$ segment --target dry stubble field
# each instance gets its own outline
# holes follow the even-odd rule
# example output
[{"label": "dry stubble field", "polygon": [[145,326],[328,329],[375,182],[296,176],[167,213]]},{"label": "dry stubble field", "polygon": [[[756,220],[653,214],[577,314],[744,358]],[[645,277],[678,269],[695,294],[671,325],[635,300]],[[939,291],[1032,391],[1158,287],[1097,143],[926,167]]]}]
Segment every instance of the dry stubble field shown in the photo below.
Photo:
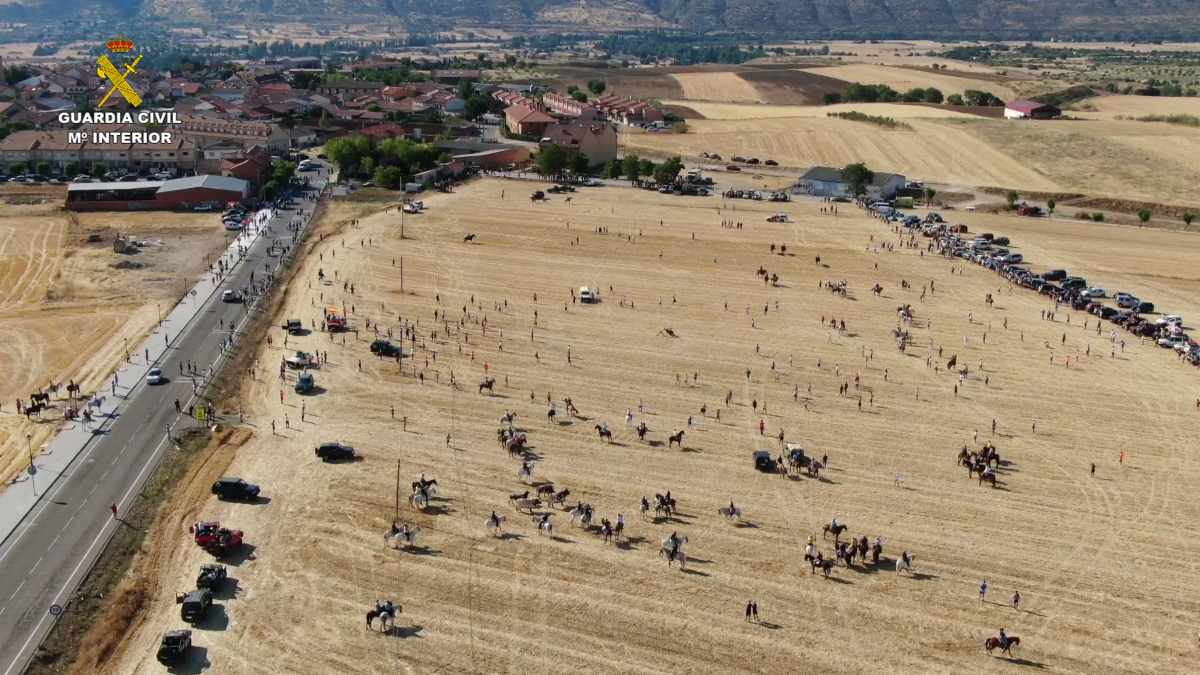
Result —
[{"label": "dry stubble field", "polygon": [[[0,392],[0,480],[6,482],[28,465],[27,438],[36,452],[61,427],[63,401],[54,401],[55,409],[47,411],[39,423],[16,414],[15,397],[27,397],[52,381],[65,384],[70,378],[82,384],[86,393],[105,386],[112,371],[124,358],[125,338],[133,349],[156,322],[159,303],[164,313],[206,267],[205,260],[223,245],[224,237],[216,215],[162,213],[122,214],[105,213],[67,214],[58,206],[61,194],[42,204],[7,203],[0,208],[0,345]],[[139,255],[119,256],[112,252],[113,235],[118,231],[151,242]],[[143,269],[118,270],[110,266],[123,259],[147,264]],[[94,232],[102,235],[104,241],[87,244],[86,237]]]},{"label": "dry stubble field", "polygon": [[[216,619],[197,628],[192,670],[206,664],[217,672],[861,672],[1002,672],[1011,662],[983,655],[981,640],[1003,627],[1023,640],[1016,662],[1059,672],[1185,672],[1194,659],[1197,569],[1195,483],[1196,373],[1163,350],[1134,343],[1110,358],[1110,343],[1061,310],[1055,322],[1039,320],[1044,298],[1003,288],[997,277],[976,267],[951,275],[952,264],[908,249],[876,254],[870,245],[892,238],[886,227],[845,204],[837,218],[823,216],[816,201],[788,204],[794,224],[764,222],[780,205],[720,202],[611,187],[581,191],[572,199],[532,205],[526,197],[536,184],[487,180],[427,199],[428,213],[408,219],[408,239],[400,241],[396,214],[377,213],[317,246],[303,263],[279,316],[319,320],[321,301],[350,306],[356,323],[419,320],[416,377],[368,354],[368,333],[334,341],[321,332],[290,340],[287,348],[328,349],[329,363],[316,373],[324,392],[302,400],[274,376],[283,337],[260,347],[260,376],[242,391],[256,435],[241,450],[230,471],[263,484],[269,504],[198,503],[192,513],[244,529],[254,549],[232,561],[237,590],[223,594]],[[522,488],[515,463],[496,444],[497,417],[513,409],[540,459],[534,474],[595,505],[598,517],[627,513],[629,540],[611,546],[555,515],[556,538],[542,537],[505,499]],[[181,625],[171,591],[188,589],[205,554],[192,545],[182,522],[166,539],[161,593],[105,672],[156,672],[153,651],[159,632]],[[918,576],[839,567],[830,581],[813,575],[800,558],[805,536],[816,533],[835,515],[853,535],[883,536],[889,560],[904,549],[916,553]],[[401,517],[423,527],[420,553],[385,549],[381,535],[391,521],[397,462],[404,492],[421,473],[439,479],[442,497],[431,514],[403,505]],[[825,480],[790,480],[753,471],[749,455],[780,431],[831,461]],[[954,465],[954,455],[977,431],[1006,457],[999,488],[980,487]],[[639,497],[670,489],[683,512],[675,522],[652,523],[636,516]],[[395,636],[364,630],[363,612],[383,596],[404,604]],[[696,418],[681,450],[641,444],[622,419],[631,408],[657,441]],[[353,442],[366,457],[360,464],[321,464],[311,448],[331,438]],[[690,571],[668,568],[655,551],[672,529],[689,537]],[[889,335],[902,302],[916,306],[915,347],[900,354]],[[955,378],[926,367],[930,343],[972,368],[955,397]],[[546,421],[546,395],[573,397],[583,417],[565,425]],[[572,306],[568,288],[599,285],[604,303]],[[483,530],[492,509],[508,518],[508,536],[499,540]],[[821,279],[848,279],[853,297],[840,299],[817,287]],[[715,511],[732,498],[745,512],[744,525],[726,523]],[[499,381],[495,397],[475,393],[486,363]],[[857,374],[862,378],[862,406],[836,392]],[[764,625],[744,623],[741,610],[751,597],[759,602]],[[1148,253],[1131,261],[1131,274],[1158,274]],[[760,265],[781,275],[780,287],[765,287],[753,272]],[[821,316],[845,319],[849,333],[840,336],[818,323]],[[599,441],[591,425],[602,421],[616,432],[612,446]],[[449,334],[432,320],[436,309],[454,319]],[[1015,588],[1026,598],[1020,613],[1005,605]],[[1171,239],[1168,247],[1196,251],[1195,240]],[[747,223],[741,231],[720,228],[722,217]],[[768,253],[769,242],[788,244],[787,257]],[[981,604],[976,588],[985,577],[993,588]],[[393,260],[404,256],[405,296]],[[1194,300],[1177,308],[1191,318],[1200,308]],[[919,289],[930,282],[938,290],[922,302]],[[876,280],[886,288],[882,298],[867,292]],[[318,268],[340,281],[321,286]],[[356,294],[340,290],[348,275]]]}]

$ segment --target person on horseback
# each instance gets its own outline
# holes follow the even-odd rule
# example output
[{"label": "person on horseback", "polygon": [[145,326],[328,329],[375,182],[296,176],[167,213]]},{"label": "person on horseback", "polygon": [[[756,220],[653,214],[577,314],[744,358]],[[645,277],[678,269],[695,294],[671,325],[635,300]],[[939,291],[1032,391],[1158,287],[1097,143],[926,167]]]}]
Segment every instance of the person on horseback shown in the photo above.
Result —
[{"label": "person on horseback", "polygon": [[835,516],[831,521],[830,530],[836,533],[839,530],[840,526],[837,518]]},{"label": "person on horseback", "polygon": [[999,631],[999,636],[1000,646],[1002,650],[1007,650],[1008,644],[1009,639],[1005,632],[1005,630],[1002,626]]}]

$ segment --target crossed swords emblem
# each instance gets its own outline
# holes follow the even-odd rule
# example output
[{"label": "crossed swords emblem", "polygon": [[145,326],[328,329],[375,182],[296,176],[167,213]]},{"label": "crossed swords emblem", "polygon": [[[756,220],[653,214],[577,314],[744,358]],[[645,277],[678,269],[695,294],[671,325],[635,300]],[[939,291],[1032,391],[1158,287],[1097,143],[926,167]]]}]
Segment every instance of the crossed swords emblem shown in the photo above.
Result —
[{"label": "crossed swords emblem", "polygon": [[142,58],[140,53],[132,63],[124,65],[125,73],[120,72],[107,55],[101,55],[97,61],[98,66],[97,73],[98,78],[109,80],[113,85],[100,101],[97,107],[103,107],[113,93],[118,92],[130,105],[135,107],[140,106],[142,100],[139,95],[128,82],[127,77],[136,72],[136,67]]}]

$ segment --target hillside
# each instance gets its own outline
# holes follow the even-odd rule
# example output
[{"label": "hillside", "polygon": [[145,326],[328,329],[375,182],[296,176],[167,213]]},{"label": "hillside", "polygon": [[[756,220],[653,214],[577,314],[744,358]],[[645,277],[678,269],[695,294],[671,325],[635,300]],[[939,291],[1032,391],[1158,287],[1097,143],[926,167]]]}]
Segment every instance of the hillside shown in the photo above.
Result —
[{"label": "hillside", "polygon": [[[944,36],[1012,31],[1067,32],[1118,32],[1122,34],[1170,34],[1200,29],[1200,3],[1187,0],[553,0],[101,0],[90,5],[106,15],[115,9],[123,13],[205,21],[227,21],[231,18],[302,18],[340,21],[374,17],[394,17],[398,22],[427,29],[444,29],[458,23],[527,26],[574,27],[591,30],[666,27],[757,32],[773,29],[813,35],[867,32],[874,34],[939,34]],[[49,19],[68,9],[77,13],[78,4],[64,0],[12,0],[0,4],[0,18]]]}]

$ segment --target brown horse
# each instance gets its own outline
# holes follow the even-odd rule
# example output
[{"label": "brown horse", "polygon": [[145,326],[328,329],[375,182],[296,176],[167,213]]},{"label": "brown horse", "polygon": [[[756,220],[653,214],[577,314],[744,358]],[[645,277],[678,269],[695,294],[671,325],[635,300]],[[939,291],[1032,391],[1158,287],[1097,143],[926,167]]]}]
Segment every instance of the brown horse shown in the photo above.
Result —
[{"label": "brown horse", "polygon": [[835,537],[835,542],[839,541],[840,537],[840,534],[848,530],[848,526],[844,524],[838,524],[835,528],[830,524],[825,524],[823,527],[823,539],[832,533]]},{"label": "brown horse", "polygon": [[999,637],[990,637],[985,640],[984,647],[986,652],[990,655],[993,650],[999,648],[1002,654],[1006,654],[1011,657],[1011,648],[1019,646],[1020,642],[1020,638],[1015,636],[1008,636],[1006,641],[1002,642]]}]

